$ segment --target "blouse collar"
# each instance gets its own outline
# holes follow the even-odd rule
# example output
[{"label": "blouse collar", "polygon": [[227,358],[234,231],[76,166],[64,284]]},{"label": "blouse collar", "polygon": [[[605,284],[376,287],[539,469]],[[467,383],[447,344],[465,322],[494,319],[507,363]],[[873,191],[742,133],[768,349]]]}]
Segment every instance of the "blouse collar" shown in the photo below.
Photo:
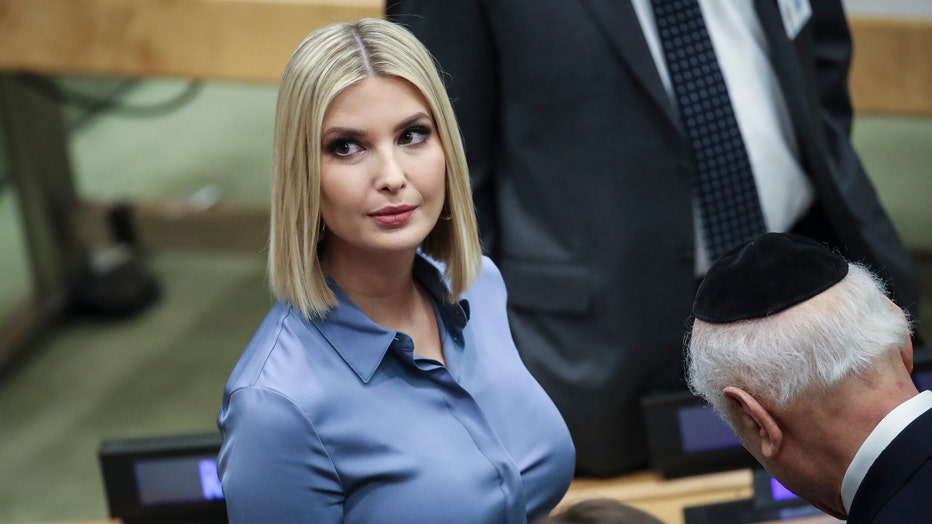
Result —
[{"label": "blouse collar", "polygon": [[[357,375],[363,383],[368,383],[384,358],[389,348],[400,339],[411,340],[407,336],[399,337],[400,332],[394,331],[377,324],[367,317],[328,276],[327,283],[337,298],[337,305],[321,317],[313,317],[310,321],[328,341],[335,350]],[[453,339],[462,342],[464,329],[469,319],[469,305],[465,299],[451,305],[447,300],[449,289],[442,275],[442,265],[418,252],[414,263],[413,274],[429,293],[436,308],[444,318],[437,320]]]}]

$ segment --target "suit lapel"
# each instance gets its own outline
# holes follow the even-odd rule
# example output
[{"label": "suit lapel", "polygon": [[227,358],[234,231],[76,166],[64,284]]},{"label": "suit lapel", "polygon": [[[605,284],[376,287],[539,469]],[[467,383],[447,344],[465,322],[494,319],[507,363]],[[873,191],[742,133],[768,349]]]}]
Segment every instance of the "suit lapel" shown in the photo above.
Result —
[{"label": "suit lapel", "polygon": [[[799,57],[811,54],[811,28],[805,28],[794,42],[787,38],[781,17],[775,0],[754,0],[755,7],[770,48],[770,59],[781,87],[800,146],[809,161],[819,156],[812,153],[807,145],[819,141],[820,137],[813,136],[813,117],[812,108],[817,107],[814,73],[809,59],[804,63]],[[682,130],[678,115],[663,86],[633,7],[629,1],[609,0],[579,0],[611,43],[624,64],[644,88],[649,97],[676,128]]]},{"label": "suit lapel", "polygon": [[678,116],[667,95],[646,42],[636,14],[630,2],[626,0],[580,0],[581,4],[587,9],[620,56],[621,60],[645,89],[649,96],[674,126],[680,129]]},{"label": "suit lapel", "polygon": [[811,67],[812,60],[801,60],[801,56],[807,57],[811,52],[811,28],[804,28],[794,41],[789,41],[775,0],[754,0],[756,10],[769,45],[770,60],[781,88],[800,146],[805,149],[817,137],[813,137],[813,115],[812,108],[817,107],[817,100],[813,99],[816,95],[814,72]]}]

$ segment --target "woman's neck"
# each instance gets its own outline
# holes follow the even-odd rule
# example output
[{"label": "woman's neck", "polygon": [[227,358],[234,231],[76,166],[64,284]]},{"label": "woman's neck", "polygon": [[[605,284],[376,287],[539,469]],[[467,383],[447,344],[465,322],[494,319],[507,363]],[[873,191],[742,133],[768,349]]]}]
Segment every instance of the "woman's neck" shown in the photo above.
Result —
[{"label": "woman's neck", "polygon": [[344,257],[336,256],[322,256],[323,269],[356,306],[372,321],[386,328],[407,334],[413,339],[416,353],[421,356],[433,359],[445,365],[439,328],[429,293],[414,279],[413,268],[415,253],[410,254]]},{"label": "woman's neck", "polygon": [[322,258],[323,268],[328,275],[352,301],[359,308],[375,322],[394,329],[392,325],[402,321],[418,302],[419,294],[413,274],[414,252],[410,254],[342,257],[324,254]]}]

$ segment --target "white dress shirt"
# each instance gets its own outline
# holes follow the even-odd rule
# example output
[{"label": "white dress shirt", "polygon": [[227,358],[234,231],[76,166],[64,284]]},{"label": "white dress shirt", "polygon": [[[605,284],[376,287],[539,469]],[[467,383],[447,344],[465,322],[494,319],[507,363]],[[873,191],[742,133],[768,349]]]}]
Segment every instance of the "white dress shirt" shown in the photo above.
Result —
[{"label": "white dress shirt", "polygon": [[[698,0],[732,103],[738,125],[743,137],[757,186],[765,222],[769,231],[786,231],[807,212],[814,199],[812,183],[804,172],[799,159],[799,149],[789,116],[785,100],[768,57],[768,44],[751,0]],[[672,104],[677,105],[649,0],[631,0],[659,74]],[[698,202],[694,199],[697,277],[704,275],[710,264],[701,229]]]}]

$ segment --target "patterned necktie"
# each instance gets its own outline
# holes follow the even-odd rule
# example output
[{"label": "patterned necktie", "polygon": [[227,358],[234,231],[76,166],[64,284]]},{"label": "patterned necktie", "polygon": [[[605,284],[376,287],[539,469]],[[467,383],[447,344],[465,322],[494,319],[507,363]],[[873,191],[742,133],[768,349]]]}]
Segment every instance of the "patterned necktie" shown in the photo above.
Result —
[{"label": "patterned necktie", "polygon": [[683,125],[690,143],[697,175],[696,188],[699,200],[703,234],[711,262],[733,247],[767,232],[749,160],[724,81],[697,0],[651,0],[669,74]]}]

